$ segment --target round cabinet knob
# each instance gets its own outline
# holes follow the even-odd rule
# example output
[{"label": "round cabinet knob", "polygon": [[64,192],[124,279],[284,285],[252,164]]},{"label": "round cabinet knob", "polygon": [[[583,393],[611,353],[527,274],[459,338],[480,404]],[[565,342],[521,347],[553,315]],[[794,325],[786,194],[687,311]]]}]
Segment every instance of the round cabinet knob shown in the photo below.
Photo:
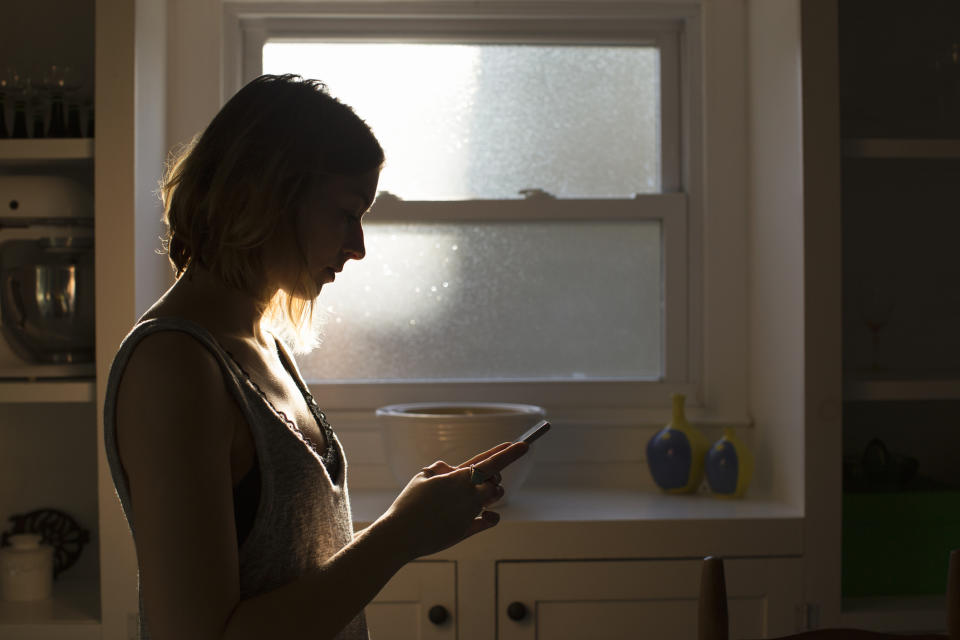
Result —
[{"label": "round cabinet knob", "polygon": [[507,606],[507,614],[509,618],[515,621],[523,620],[527,614],[527,608],[522,602],[513,602]]},{"label": "round cabinet knob", "polygon": [[429,620],[434,624],[439,625],[445,622],[449,618],[449,614],[445,607],[439,605],[435,605],[429,609],[428,616]]}]

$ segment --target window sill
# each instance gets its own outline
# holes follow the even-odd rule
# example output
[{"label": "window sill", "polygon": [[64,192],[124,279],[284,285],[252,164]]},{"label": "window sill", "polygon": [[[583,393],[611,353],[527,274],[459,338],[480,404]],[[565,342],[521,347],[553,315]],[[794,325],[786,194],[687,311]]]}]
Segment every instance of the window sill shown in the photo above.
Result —
[{"label": "window sill", "polygon": [[[552,488],[526,487],[510,497],[506,505],[493,508],[502,515],[500,523],[489,531],[432,557],[436,559],[568,559],[695,558],[713,554],[728,557],[798,556],[803,555],[803,515],[801,509],[768,498],[719,499],[706,495],[668,495],[657,492],[598,488]],[[398,490],[362,490],[351,492],[352,509],[357,529],[367,526],[389,507]]]}]

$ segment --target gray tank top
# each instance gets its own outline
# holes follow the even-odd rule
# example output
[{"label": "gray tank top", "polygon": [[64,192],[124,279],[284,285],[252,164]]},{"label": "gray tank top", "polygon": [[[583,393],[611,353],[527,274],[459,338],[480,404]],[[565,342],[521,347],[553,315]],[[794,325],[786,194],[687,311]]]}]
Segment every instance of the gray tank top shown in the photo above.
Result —
[{"label": "gray tank top", "polygon": [[[272,407],[257,387],[206,329],[186,319],[165,317],[145,321],[135,326],[123,340],[112,364],[107,385],[104,415],[104,434],[106,454],[116,491],[132,534],[136,542],[135,518],[117,447],[115,418],[117,391],[125,367],[139,340],[157,331],[180,331],[188,333],[206,347],[217,359],[228,387],[246,419],[253,435],[260,475],[260,496],[252,527],[239,548],[240,598],[245,599],[281,586],[319,566],[352,540],[353,530],[347,486],[347,465],[341,445],[332,431],[328,431],[328,442],[339,458],[336,477],[331,478],[321,457],[299,431]],[[335,637],[344,640],[366,640],[368,635],[363,611]],[[291,372],[315,414],[325,424],[325,418],[316,407],[292,359],[287,359]],[[140,639],[147,640],[151,636],[140,598]]]}]

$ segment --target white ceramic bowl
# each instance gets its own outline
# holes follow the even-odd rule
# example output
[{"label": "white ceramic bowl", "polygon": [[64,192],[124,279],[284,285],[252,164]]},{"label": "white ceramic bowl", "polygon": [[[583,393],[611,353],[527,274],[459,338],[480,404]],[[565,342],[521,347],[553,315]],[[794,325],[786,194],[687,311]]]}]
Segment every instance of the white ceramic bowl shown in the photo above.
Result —
[{"label": "white ceramic bowl", "polygon": [[[398,482],[403,486],[424,467],[441,459],[454,467],[476,455],[501,443],[514,441],[528,429],[545,417],[544,409],[535,405],[495,403],[413,403],[384,406],[376,411],[377,420],[383,431],[388,463]],[[532,449],[502,472],[502,482],[507,498],[524,483],[532,467],[534,450]]]}]

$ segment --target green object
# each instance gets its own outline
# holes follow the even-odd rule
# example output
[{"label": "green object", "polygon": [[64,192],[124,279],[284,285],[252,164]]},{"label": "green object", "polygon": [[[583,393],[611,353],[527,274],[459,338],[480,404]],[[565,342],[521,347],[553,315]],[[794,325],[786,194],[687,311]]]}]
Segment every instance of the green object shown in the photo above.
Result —
[{"label": "green object", "polygon": [[934,595],[945,593],[950,550],[960,548],[960,491],[943,490],[939,491],[904,491],[843,493],[842,592],[844,597]]}]

